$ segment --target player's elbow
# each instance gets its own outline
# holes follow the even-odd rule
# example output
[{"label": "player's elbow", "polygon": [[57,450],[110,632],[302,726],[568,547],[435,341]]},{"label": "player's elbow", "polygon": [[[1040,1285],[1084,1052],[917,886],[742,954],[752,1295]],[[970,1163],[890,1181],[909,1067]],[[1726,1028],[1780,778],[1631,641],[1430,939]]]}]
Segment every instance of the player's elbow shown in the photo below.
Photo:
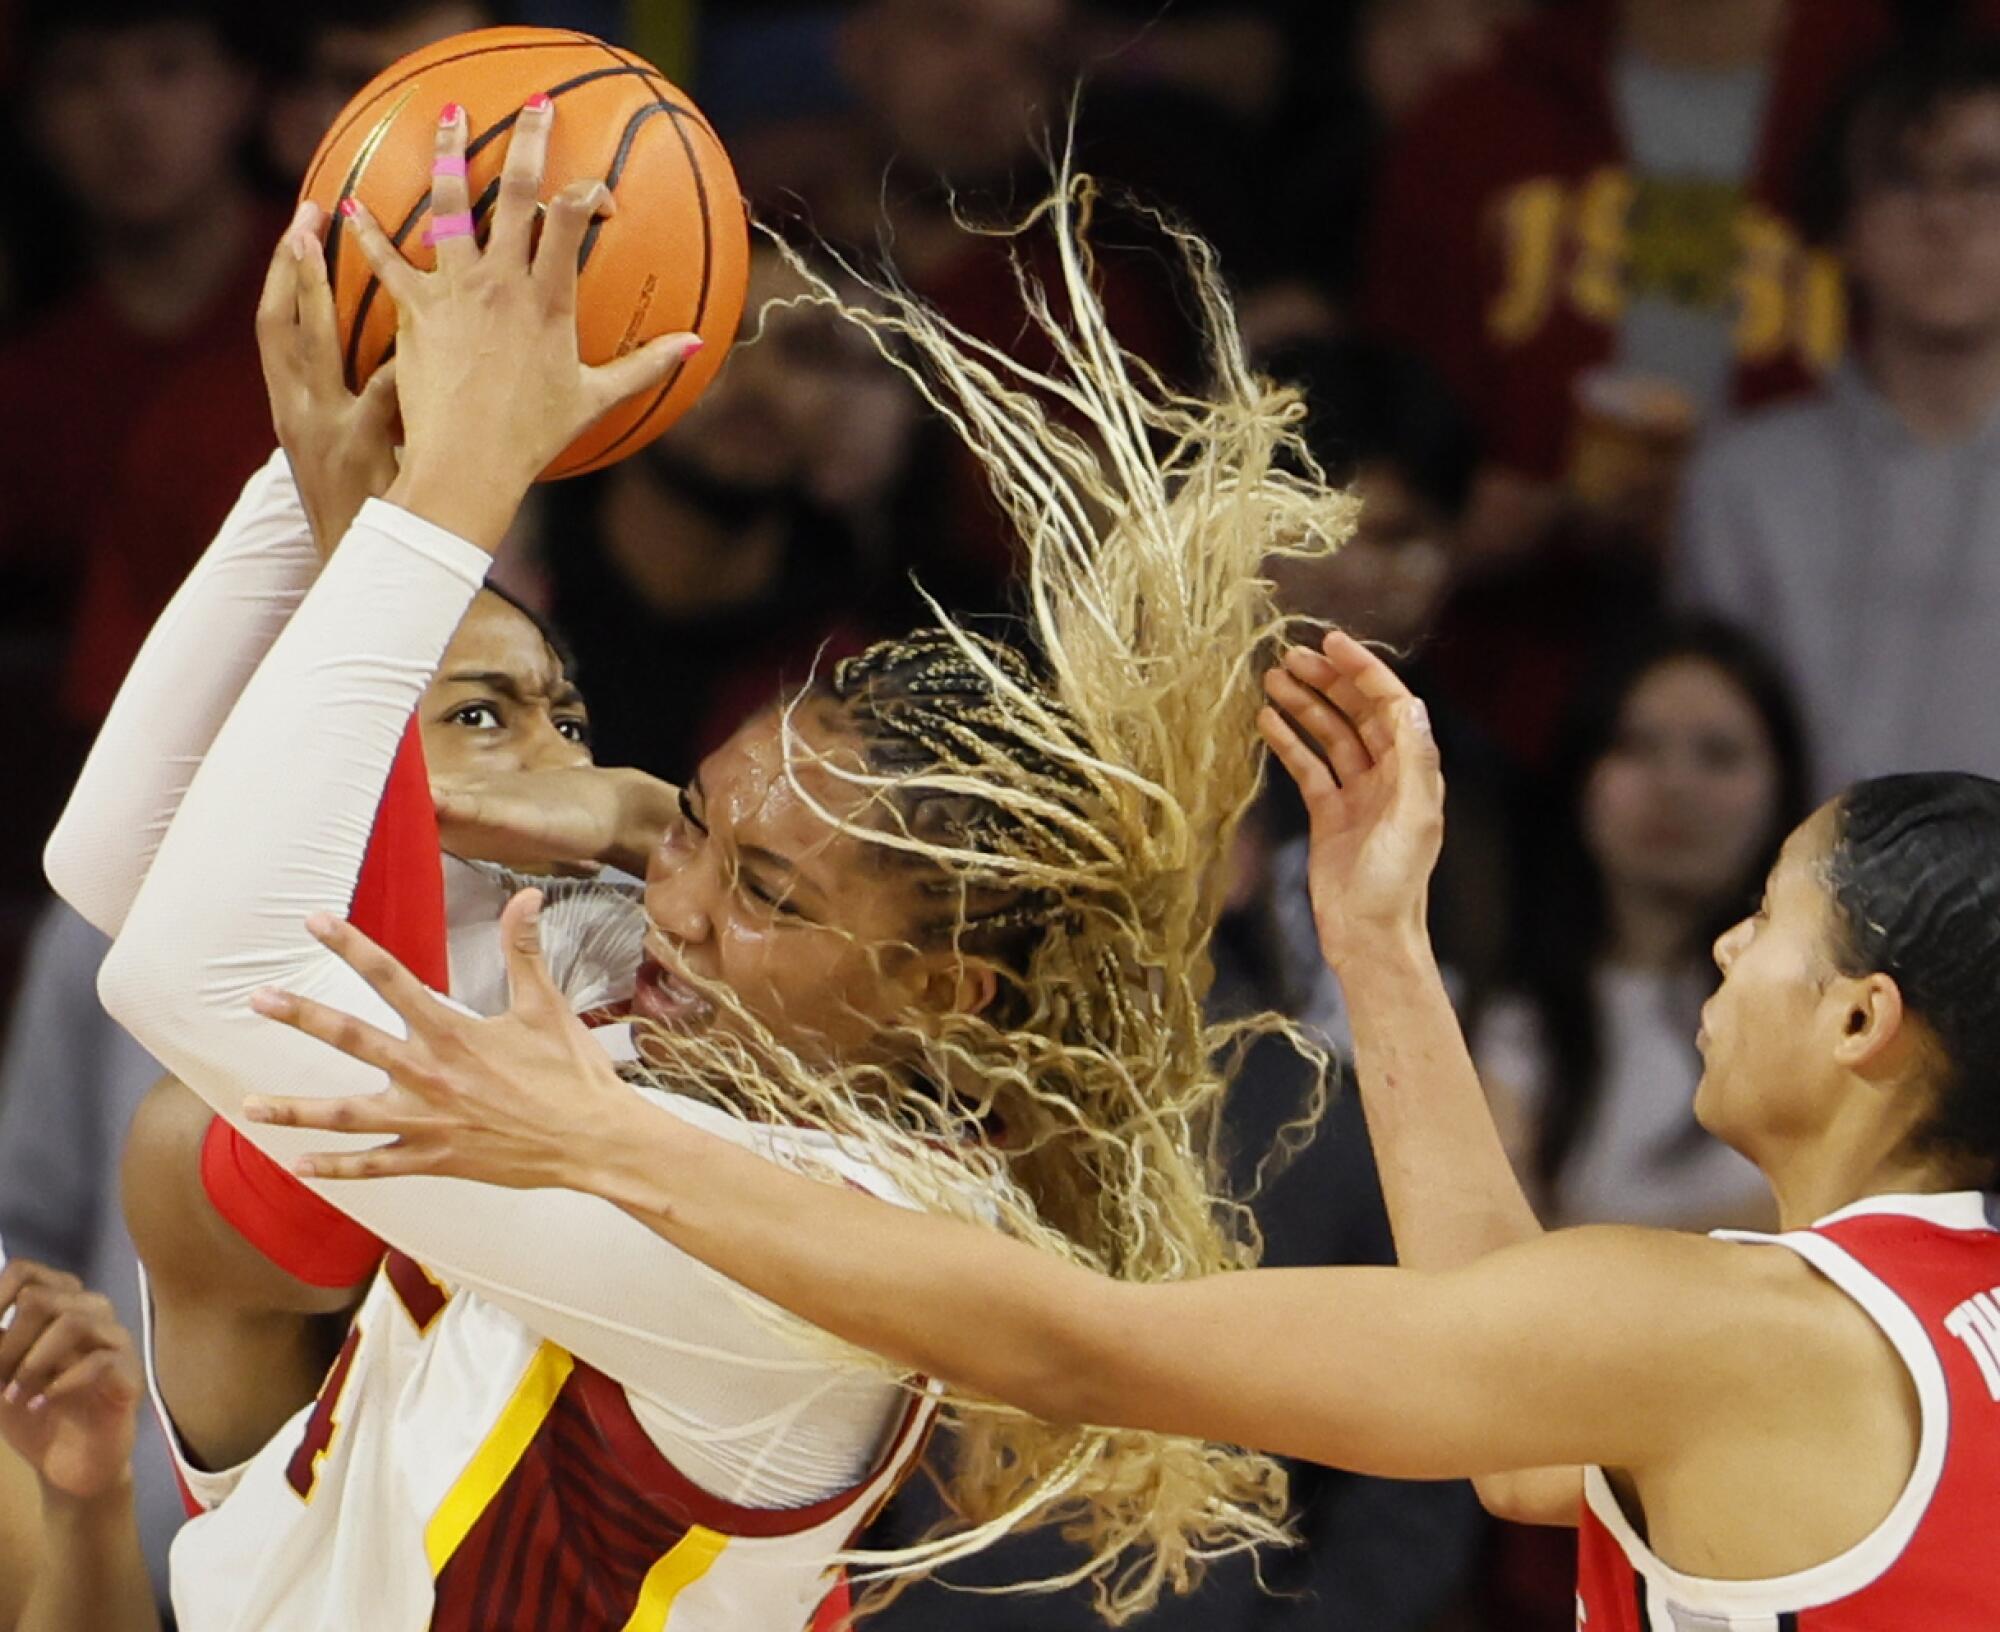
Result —
[{"label": "player's elbow", "polygon": [[1577,1524],[1582,1497],[1580,1469],[1572,1468],[1539,1468],[1477,1477],[1472,1482],[1480,1504],[1493,1517],[1516,1524],[1551,1526],[1573,1526]]}]

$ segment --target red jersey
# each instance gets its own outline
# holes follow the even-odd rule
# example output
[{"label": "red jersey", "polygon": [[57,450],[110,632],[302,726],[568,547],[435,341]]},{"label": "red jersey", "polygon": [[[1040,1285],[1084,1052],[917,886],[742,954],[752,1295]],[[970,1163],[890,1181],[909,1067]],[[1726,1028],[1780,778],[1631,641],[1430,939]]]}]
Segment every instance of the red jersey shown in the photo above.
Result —
[{"label": "red jersey", "polygon": [[1893,1343],[1913,1378],[1920,1405],[1919,1445],[1911,1477],[1886,1518],[1863,1540],[1829,1562],[1780,1578],[1722,1582],[1680,1574],[1656,1558],[1632,1528],[1600,1470],[1587,1469],[1579,1545],[1578,1627],[1593,1632],[1988,1632],[2000,1624],[2000,1589],[1994,1585],[1992,1561],[2000,1527],[2000,1239],[1984,1196],[1967,1194],[1875,1197],[1842,1209],[1808,1230],[1773,1237],[1726,1233],[1727,1239],[1776,1243],[1796,1252],[1861,1305]]}]

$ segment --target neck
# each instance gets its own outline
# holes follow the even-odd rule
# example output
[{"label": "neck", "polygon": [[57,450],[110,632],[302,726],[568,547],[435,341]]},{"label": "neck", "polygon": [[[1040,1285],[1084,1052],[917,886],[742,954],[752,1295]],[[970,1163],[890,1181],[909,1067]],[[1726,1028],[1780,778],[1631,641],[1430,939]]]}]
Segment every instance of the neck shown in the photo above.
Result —
[{"label": "neck", "polygon": [[1720,70],[1752,66],[1770,55],[1784,17],[1787,0],[1623,0],[1620,18],[1623,45],[1645,59],[1663,67]]},{"label": "neck", "polygon": [[1868,351],[1868,374],[1874,385],[1916,437],[1930,441],[1956,441],[1976,432],[2000,401],[2000,332],[1962,341],[1911,337],[1884,328]]},{"label": "neck", "polygon": [[115,309],[138,333],[169,340],[187,331],[198,321],[241,263],[252,226],[252,210],[246,194],[232,182],[224,182],[192,207],[159,224],[141,228],[109,230],[99,234],[94,249],[100,280]]},{"label": "neck", "polygon": [[616,467],[602,513],[606,548],[631,586],[652,610],[679,618],[738,607],[757,599],[775,577],[783,561],[786,521],[782,508],[775,503],[743,525],[726,522],[655,476],[637,459]]},{"label": "neck", "polygon": [[1606,901],[1609,930],[1607,961],[1621,968],[1664,972],[1678,967],[1687,960],[1690,939],[1699,920],[1685,898],[1659,890],[1607,881]]},{"label": "neck", "polygon": [[1941,1194],[1969,1188],[1961,1175],[1931,1160],[1900,1153],[1880,1160],[1841,1160],[1821,1147],[1794,1163],[1778,1163],[1766,1168],[1777,1200],[1781,1230],[1799,1230],[1846,1206],[1871,1197],[1895,1194]]}]

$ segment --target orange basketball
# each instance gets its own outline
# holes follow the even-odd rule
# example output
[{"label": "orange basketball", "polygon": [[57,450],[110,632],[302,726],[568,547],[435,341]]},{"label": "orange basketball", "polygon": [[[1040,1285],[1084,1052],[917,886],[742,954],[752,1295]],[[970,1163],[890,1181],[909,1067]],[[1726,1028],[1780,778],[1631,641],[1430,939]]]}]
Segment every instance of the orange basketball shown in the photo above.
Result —
[{"label": "orange basketball", "polygon": [[574,179],[604,179],[616,198],[616,214],[592,225],[581,250],[577,318],[580,352],[588,363],[602,363],[664,333],[698,331],[706,344],[658,389],[619,404],[578,438],[543,474],[550,479],[599,468],[635,452],[673,423],[714,376],[736,335],[745,296],[748,265],[747,216],[729,159],[712,130],[685,95],[642,59],[585,34],[566,30],[506,26],[453,36],[399,60],[360,92],[335,121],[311,161],[300,193],[329,211],[327,255],[349,388],[358,388],[393,351],[396,313],[365,261],[346,238],[338,205],[357,196],[413,265],[430,271],[435,253],[424,243],[438,116],[448,102],[466,109],[468,188],[480,234],[496,197],[510,130],[521,106],[538,91],[554,99],[554,113],[542,195],[545,201]]}]

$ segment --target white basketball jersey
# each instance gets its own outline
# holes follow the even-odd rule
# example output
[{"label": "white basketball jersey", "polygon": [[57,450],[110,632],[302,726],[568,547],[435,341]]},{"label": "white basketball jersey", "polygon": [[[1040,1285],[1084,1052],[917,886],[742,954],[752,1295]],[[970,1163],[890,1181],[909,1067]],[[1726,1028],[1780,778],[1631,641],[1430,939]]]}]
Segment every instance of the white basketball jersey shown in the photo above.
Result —
[{"label": "white basketball jersey", "polygon": [[182,1530],[172,1549],[173,1605],[184,1632],[801,1632],[833,1582],[833,1562],[919,1457],[935,1406],[931,1396],[914,1394],[870,1475],[850,1490],[802,1509],[741,1508],[697,1489],[653,1446],[619,1386],[478,1296],[441,1285],[407,1256],[391,1253],[370,1288],[318,1396],[246,1464],[226,1474],[203,1473],[173,1444],[184,1482],[203,1511]]}]

